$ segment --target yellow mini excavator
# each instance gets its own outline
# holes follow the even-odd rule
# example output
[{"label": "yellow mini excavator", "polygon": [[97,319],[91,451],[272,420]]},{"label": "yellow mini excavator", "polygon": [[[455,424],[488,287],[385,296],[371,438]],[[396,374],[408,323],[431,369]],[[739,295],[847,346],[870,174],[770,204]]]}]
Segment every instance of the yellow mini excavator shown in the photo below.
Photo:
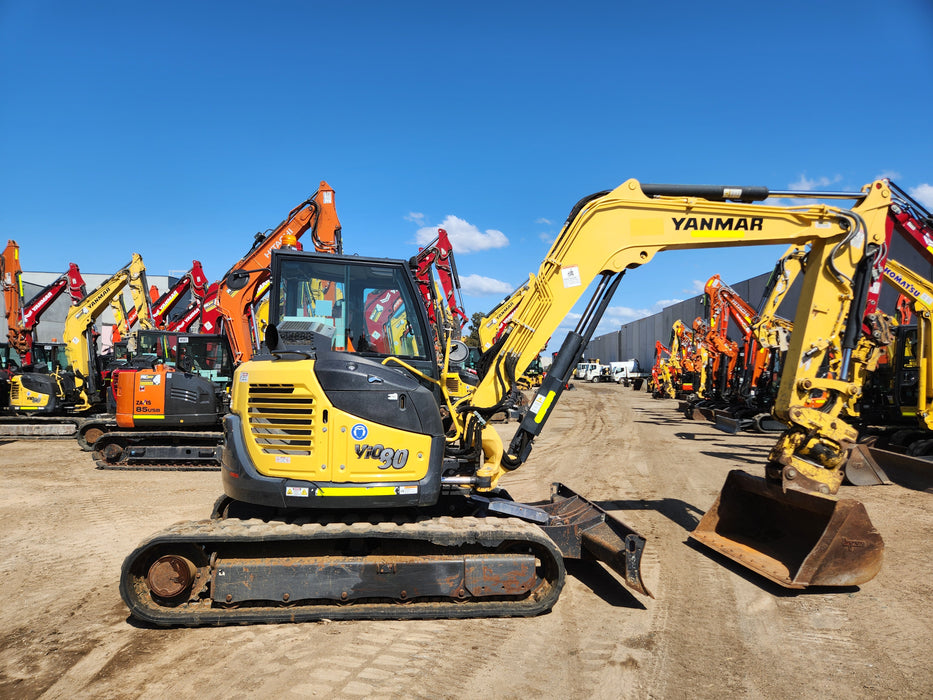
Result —
[{"label": "yellow mini excavator", "polygon": [[134,253],[131,261],[68,310],[63,331],[65,363],[54,366],[47,371],[28,371],[14,375],[11,380],[9,411],[14,416],[3,419],[0,434],[16,437],[58,437],[74,435],[80,424],[92,414],[102,411],[106,405],[106,391],[97,362],[97,331],[94,323],[114,299],[128,286],[139,314],[140,326],[151,329],[144,262],[139,254]]},{"label": "yellow mini excavator", "polygon": [[[854,431],[841,417],[842,405],[858,389],[851,354],[861,332],[861,315],[875,262],[885,240],[885,218],[891,197],[886,181],[876,181],[855,193],[769,192],[766,188],[642,184],[634,179],[578,201],[539,270],[509,298],[510,312],[498,315],[504,327],[480,359],[477,384],[464,389],[457,370],[469,353],[461,343],[448,339],[439,365],[408,261],[321,255],[284,250],[273,252],[270,321],[263,350],[235,371],[230,414],[224,418],[223,495],[209,520],[179,523],[147,539],[125,559],[119,590],[134,617],[162,626],[335,619],[534,615],[552,608],[563,584],[565,558],[595,558],[615,570],[634,591],[648,595],[639,567],[645,540],[635,530],[562,484],[553,485],[550,501],[527,504],[513,501],[499,483],[525,462],[626,270],[643,265],[664,250],[789,243],[811,246],[775,414],[787,427],[760,476],[733,471],[718,501],[691,536],[782,585],[854,585],[871,579],[880,568],[883,544],[860,502],[834,497]],[[593,295],[575,330],[569,334],[508,445],[487,421],[506,403],[520,377],[593,281]],[[843,353],[841,374],[830,380],[819,376],[821,361],[835,336]],[[770,196],[807,198],[798,206],[772,206],[759,203]],[[814,387],[831,396],[818,411],[806,405]],[[310,284],[334,291],[318,300],[301,292]],[[855,203],[850,209],[809,201],[845,198]]]}]

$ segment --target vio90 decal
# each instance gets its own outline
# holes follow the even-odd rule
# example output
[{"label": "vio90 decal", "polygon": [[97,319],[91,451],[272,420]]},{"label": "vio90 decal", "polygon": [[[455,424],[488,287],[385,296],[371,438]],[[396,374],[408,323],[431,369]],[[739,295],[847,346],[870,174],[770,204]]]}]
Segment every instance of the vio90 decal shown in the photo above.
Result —
[{"label": "vio90 decal", "polygon": [[407,463],[409,456],[409,450],[386,447],[380,444],[373,445],[363,444],[355,444],[355,450],[356,454],[359,459],[374,459],[380,461],[379,469],[387,469],[391,467],[397,469],[403,469]]}]

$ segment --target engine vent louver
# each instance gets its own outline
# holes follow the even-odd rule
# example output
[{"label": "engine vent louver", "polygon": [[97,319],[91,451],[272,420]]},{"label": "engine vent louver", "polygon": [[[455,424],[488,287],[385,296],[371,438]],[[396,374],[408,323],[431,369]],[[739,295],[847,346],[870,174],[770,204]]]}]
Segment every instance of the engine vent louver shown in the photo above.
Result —
[{"label": "engine vent louver", "polygon": [[250,436],[260,450],[268,454],[298,456],[311,456],[313,452],[313,439],[315,415],[314,397],[291,384],[254,384],[249,387],[247,403],[247,417]]},{"label": "engine vent louver", "polygon": [[172,386],[169,393],[169,398],[190,403],[198,403],[198,396],[197,392]]}]

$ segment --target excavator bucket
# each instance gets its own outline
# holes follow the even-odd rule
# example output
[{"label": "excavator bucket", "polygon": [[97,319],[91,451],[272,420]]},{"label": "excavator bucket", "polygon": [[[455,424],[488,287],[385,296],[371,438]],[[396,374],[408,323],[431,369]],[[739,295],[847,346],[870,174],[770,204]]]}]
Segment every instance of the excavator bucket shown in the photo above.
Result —
[{"label": "excavator bucket", "polygon": [[872,579],[881,568],[884,545],[881,537],[872,524],[863,505],[854,499],[839,499],[791,490],[786,490],[739,470],[732,470],[728,476],[719,497],[691,534],[691,538],[784,587],[800,589],[812,586],[854,586]]},{"label": "excavator bucket", "polygon": [[857,444],[850,451],[845,467],[845,477],[849,483],[856,486],[887,485],[892,483],[873,455],[869,450],[869,446],[864,444]]}]

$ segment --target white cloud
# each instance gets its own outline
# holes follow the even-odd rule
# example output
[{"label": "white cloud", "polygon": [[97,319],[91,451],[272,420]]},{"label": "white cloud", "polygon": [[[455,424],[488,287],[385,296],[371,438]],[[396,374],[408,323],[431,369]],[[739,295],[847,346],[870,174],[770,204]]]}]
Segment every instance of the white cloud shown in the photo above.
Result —
[{"label": "white cloud", "polygon": [[423,225],[425,217],[424,213],[415,212],[411,212],[403,218],[407,221],[413,222],[419,225]]},{"label": "white cloud", "polygon": [[901,174],[896,171],[889,171],[885,170],[874,178],[875,180],[880,179],[886,179],[894,181],[901,179]]},{"label": "white cloud", "polygon": [[676,298],[671,299],[664,299],[654,302],[651,313],[652,314],[656,313],[667,307],[684,301],[684,299]]},{"label": "white cloud", "polygon": [[910,189],[907,191],[911,196],[930,210],[933,210],[933,185],[925,183]]},{"label": "white cloud", "polygon": [[[482,296],[494,294],[506,295],[510,294],[514,291],[515,287],[509,283],[494,279],[474,274],[464,276],[460,276],[461,290],[464,295],[473,296]],[[456,249],[456,244],[453,244]]]},{"label": "white cloud", "polygon": [[500,231],[491,229],[481,232],[477,227],[454,215],[448,215],[439,226],[423,227],[416,232],[416,240],[419,245],[424,245],[436,239],[438,227],[445,229],[451,242],[455,254],[466,253],[505,247],[509,245],[509,239]]},{"label": "white cloud", "polygon": [[539,233],[538,238],[543,242],[549,245],[553,244],[556,239],[556,235],[549,233]]},{"label": "white cloud", "polygon": [[797,181],[789,184],[789,189],[794,190],[802,190],[811,191],[819,188],[823,188],[839,182],[843,179],[841,175],[837,175],[832,178],[826,177],[821,177],[814,179],[807,178],[805,174],[802,174]]},{"label": "white cloud", "polygon": [[693,280],[691,287],[684,289],[683,292],[694,295],[699,295],[705,293],[705,282],[698,280]]},{"label": "white cloud", "polygon": [[549,219],[541,217],[536,220],[535,223],[538,224],[551,225],[552,223]]},{"label": "white cloud", "polygon": [[630,307],[620,306],[609,306],[604,315],[602,322],[610,321],[616,326],[649,316],[655,312],[650,309],[635,309]]},{"label": "white cloud", "polygon": [[[635,308],[624,306],[608,306],[596,329],[594,338],[617,330],[623,325],[639,319],[648,317],[660,312],[665,308],[683,301],[683,299],[663,299],[655,301],[649,308]],[[570,331],[575,327],[582,315],[571,311],[559,325],[559,330]]]}]

